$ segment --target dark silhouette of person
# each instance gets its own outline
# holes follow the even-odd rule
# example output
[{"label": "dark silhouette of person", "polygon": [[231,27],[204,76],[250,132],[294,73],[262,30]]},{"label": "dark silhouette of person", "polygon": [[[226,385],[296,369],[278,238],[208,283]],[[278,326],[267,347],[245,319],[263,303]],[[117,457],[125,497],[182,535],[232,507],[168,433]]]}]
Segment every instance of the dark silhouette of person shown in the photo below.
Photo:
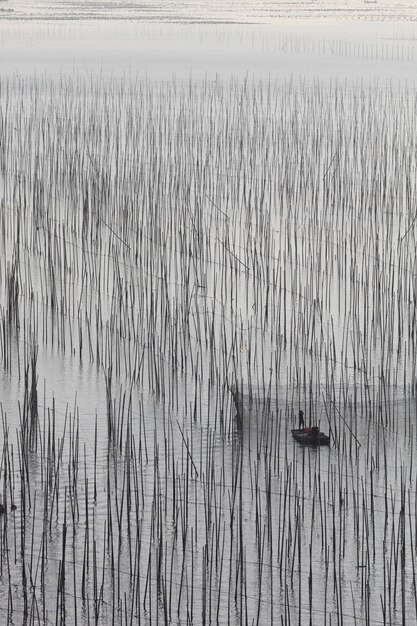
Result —
[{"label": "dark silhouette of person", "polygon": [[302,410],[300,410],[299,413],[299,429],[304,429],[304,414]]}]

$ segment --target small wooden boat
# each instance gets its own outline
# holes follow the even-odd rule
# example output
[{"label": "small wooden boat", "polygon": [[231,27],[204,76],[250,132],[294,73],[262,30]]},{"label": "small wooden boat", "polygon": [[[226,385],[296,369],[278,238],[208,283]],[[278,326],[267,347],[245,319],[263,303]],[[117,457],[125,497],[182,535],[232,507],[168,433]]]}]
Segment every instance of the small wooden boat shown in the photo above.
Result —
[{"label": "small wooden boat", "polygon": [[324,433],[320,431],[318,427],[316,426],[311,428],[295,429],[291,430],[292,435],[296,441],[302,445],[317,446],[322,446],[320,445],[329,446],[330,444],[330,437]]}]

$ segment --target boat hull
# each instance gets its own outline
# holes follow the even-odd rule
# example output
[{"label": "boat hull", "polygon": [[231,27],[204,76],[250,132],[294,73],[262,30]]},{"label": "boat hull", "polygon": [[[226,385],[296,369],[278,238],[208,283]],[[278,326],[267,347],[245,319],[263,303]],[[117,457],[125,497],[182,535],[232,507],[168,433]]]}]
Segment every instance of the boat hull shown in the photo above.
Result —
[{"label": "boat hull", "polygon": [[324,433],[320,432],[312,432],[305,429],[292,429],[291,432],[293,437],[299,444],[304,445],[316,447],[319,446],[330,446],[330,440],[329,436]]}]

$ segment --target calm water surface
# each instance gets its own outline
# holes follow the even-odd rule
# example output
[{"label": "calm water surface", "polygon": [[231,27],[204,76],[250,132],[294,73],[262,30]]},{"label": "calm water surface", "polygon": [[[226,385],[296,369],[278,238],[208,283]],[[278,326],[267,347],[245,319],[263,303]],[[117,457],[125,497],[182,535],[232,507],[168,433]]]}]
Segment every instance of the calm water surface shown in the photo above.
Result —
[{"label": "calm water surface", "polygon": [[[416,335],[415,331],[416,59],[415,5],[408,2],[347,3],[224,3],[140,4],[4,3],[0,28],[0,279],[2,451],[0,497],[8,512],[1,515],[0,604],[4,623],[146,623],[314,623],[408,624],[416,622],[415,548],[416,544]],[[290,437],[299,408],[333,438],[329,449],[301,449]],[[241,396],[236,408],[228,386],[238,383]]]},{"label": "calm water surface", "polygon": [[199,23],[268,23],[284,19],[311,20],[345,19],[407,21],[417,19],[417,11],[415,3],[405,0],[380,0],[376,2],[359,0],[319,0],[295,2],[288,2],[277,0],[268,3],[259,1],[231,2],[216,2],[208,4],[201,1],[189,0],[178,3],[147,1],[138,3],[132,0],[121,2],[105,2],[95,0],[86,4],[74,2],[43,2],[29,3],[21,0],[14,2],[3,0],[1,7],[5,18],[12,19],[65,19],[76,20],[80,18],[93,19],[137,19],[141,21]]}]

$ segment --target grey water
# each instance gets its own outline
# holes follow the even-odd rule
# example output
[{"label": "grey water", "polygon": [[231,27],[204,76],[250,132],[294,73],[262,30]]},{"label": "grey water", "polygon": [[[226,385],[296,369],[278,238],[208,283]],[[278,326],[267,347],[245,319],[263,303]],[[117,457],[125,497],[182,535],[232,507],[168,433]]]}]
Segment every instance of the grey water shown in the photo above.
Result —
[{"label": "grey water", "polygon": [[[200,3],[0,3],[0,327],[1,489],[0,608],[2,624],[213,623],[407,624],[416,622],[416,350],[415,309],[416,89],[416,8],[411,2]],[[299,448],[290,435],[301,406],[308,420],[331,435],[330,448]],[[240,408],[235,406],[230,388],[239,388]]]}]

